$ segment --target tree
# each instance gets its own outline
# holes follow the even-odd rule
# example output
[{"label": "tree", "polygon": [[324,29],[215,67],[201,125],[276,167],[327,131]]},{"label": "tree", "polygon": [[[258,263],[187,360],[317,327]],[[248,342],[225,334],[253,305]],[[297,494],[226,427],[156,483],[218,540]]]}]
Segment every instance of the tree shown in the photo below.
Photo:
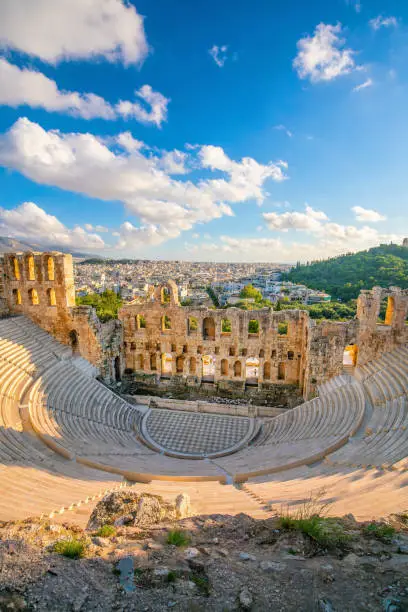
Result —
[{"label": "tree", "polygon": [[262,301],[263,297],[261,291],[257,289],[251,284],[247,284],[241,291],[239,296],[243,299],[254,299],[256,303]]},{"label": "tree", "polygon": [[101,294],[94,293],[79,297],[76,298],[76,305],[88,305],[93,307],[96,309],[96,313],[99,319],[103,322],[105,322],[111,319],[117,319],[118,311],[122,304],[121,296],[110,290],[106,290]]}]

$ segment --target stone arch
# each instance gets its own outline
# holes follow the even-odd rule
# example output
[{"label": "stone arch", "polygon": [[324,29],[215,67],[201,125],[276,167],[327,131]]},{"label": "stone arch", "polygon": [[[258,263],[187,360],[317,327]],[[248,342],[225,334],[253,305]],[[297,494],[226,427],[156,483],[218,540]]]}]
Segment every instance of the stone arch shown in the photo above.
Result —
[{"label": "stone arch", "polygon": [[221,376],[228,376],[229,372],[229,364],[227,359],[222,359],[221,362]]},{"label": "stone arch", "polygon": [[259,359],[255,357],[248,357],[245,362],[245,377],[247,381],[252,381],[257,382],[259,375]]},{"label": "stone arch", "polygon": [[175,282],[170,279],[168,282],[155,288],[154,293],[154,300],[162,304],[170,304],[174,306],[178,306],[180,305],[179,301],[178,290],[177,286]]},{"label": "stone arch", "polygon": [[22,300],[21,293],[19,289],[13,289],[13,301],[15,305],[20,305],[22,304]]},{"label": "stone arch", "polygon": [[190,359],[189,364],[189,372],[191,375],[195,375],[197,370],[197,362],[196,358],[192,356]]},{"label": "stone arch", "polygon": [[37,290],[34,288],[32,288],[28,290],[28,295],[31,305],[38,305],[39,303],[39,298]]},{"label": "stone arch", "polygon": [[262,359],[265,357],[265,351],[264,349],[260,349],[259,354],[259,358]]},{"label": "stone arch", "polygon": [[202,379],[205,380],[210,381],[214,380],[215,370],[216,361],[214,355],[202,355]]},{"label": "stone arch", "polygon": [[55,280],[55,273],[54,258],[51,256],[47,256],[46,260],[47,274],[47,278],[50,282]]},{"label": "stone arch", "polygon": [[259,322],[257,319],[251,319],[248,323],[248,335],[259,335],[259,331],[260,327]]},{"label": "stone arch", "polygon": [[264,380],[270,380],[271,376],[271,366],[270,362],[265,362],[263,368],[263,376]]},{"label": "stone arch", "polygon": [[232,331],[232,324],[230,319],[224,318],[223,318],[221,322],[221,331],[222,335],[231,335]]},{"label": "stone arch", "polygon": [[176,359],[176,372],[179,373],[183,373],[184,369],[184,357],[182,356],[178,356]]},{"label": "stone arch", "polygon": [[192,316],[189,316],[187,320],[187,330],[189,335],[192,334],[196,333],[198,330],[198,322],[196,317]]},{"label": "stone arch", "polygon": [[278,380],[285,380],[285,364],[284,362],[280,362],[278,365]]},{"label": "stone arch", "polygon": [[26,259],[27,273],[27,279],[31,281],[36,279],[35,278],[35,266],[34,257],[32,254],[28,254]]},{"label": "stone arch", "polygon": [[288,360],[293,360],[294,358],[294,352],[292,351],[288,351],[287,356]]},{"label": "stone arch", "polygon": [[16,256],[13,256],[11,260],[11,264],[13,276],[15,280],[20,280],[20,271],[19,262]]},{"label": "stone arch", "polygon": [[157,369],[157,357],[156,353],[152,353],[150,356],[150,370],[152,371],[156,371]]},{"label": "stone arch", "polygon": [[202,331],[203,339],[206,340],[211,340],[211,341],[215,340],[215,322],[213,317],[205,317],[203,320]]},{"label": "stone arch", "polygon": [[51,288],[48,288],[47,291],[47,295],[48,305],[53,307],[57,305],[56,298],[56,294],[55,289]]},{"label": "stone arch", "polygon": [[173,358],[171,353],[164,353],[162,354],[161,365],[161,372],[162,376],[168,377],[171,376],[172,372],[172,368]]},{"label": "stone arch", "polygon": [[393,296],[389,296],[387,300],[387,304],[384,321],[384,324],[390,326],[392,325],[394,317],[395,304],[395,300]]},{"label": "stone arch", "polygon": [[171,330],[171,320],[169,316],[167,315],[163,315],[161,318],[161,330],[163,331],[167,331]]},{"label": "stone arch", "polygon": [[120,356],[116,356],[114,360],[114,366],[115,378],[116,382],[120,382],[121,380],[121,361]]},{"label": "stone arch", "polygon": [[69,339],[71,347],[74,352],[78,350],[79,344],[79,338],[78,334],[76,330],[71,330],[69,333]]},{"label": "stone arch", "polygon": [[139,331],[143,329],[146,329],[146,320],[143,314],[137,314],[135,318],[136,328]]},{"label": "stone arch", "polygon": [[352,367],[356,366],[357,362],[358,354],[358,346],[355,344],[350,344],[345,347],[343,353],[343,366],[347,366]]},{"label": "stone arch", "polygon": [[241,377],[242,375],[242,365],[240,361],[236,361],[234,364],[233,368],[234,372],[234,377]]}]

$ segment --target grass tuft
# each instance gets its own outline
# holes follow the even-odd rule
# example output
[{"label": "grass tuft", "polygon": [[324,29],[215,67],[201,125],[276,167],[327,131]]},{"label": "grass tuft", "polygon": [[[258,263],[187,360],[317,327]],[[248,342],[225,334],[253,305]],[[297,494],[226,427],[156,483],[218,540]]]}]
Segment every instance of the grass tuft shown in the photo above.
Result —
[{"label": "grass tuft", "polygon": [[114,526],[106,524],[105,524],[100,527],[100,528],[96,533],[95,535],[97,536],[106,538],[111,537],[116,535],[116,530]]},{"label": "grass tuft", "polygon": [[54,551],[59,554],[68,558],[74,559],[78,559],[83,557],[86,551],[87,546],[84,540],[77,539],[72,536],[70,539],[57,541],[54,545]]},{"label": "grass tuft", "polygon": [[365,526],[363,530],[363,533],[368,536],[374,537],[384,542],[389,542],[395,534],[395,528],[390,525],[383,523],[378,523],[372,522]]},{"label": "grass tuft", "polygon": [[177,529],[173,529],[168,532],[167,539],[167,544],[174,545],[180,547],[187,546],[190,542],[190,538],[186,532]]}]

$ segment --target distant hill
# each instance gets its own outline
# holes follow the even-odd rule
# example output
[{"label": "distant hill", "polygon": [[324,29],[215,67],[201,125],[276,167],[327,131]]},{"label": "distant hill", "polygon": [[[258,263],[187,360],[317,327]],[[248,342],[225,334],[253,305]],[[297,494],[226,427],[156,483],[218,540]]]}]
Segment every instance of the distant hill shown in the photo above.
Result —
[{"label": "distant hill", "polygon": [[299,264],[285,275],[285,279],[297,283],[302,283],[311,288],[326,291],[334,298],[346,301],[357,297],[361,289],[370,289],[375,286],[380,286],[384,287],[395,286],[408,289],[408,247],[390,244],[372,248],[368,250],[336,257],[321,261],[312,262],[304,265]]},{"label": "distant hill", "polygon": [[88,258],[92,257],[93,259],[101,261],[103,258],[96,255],[91,255],[88,253],[79,252],[65,247],[57,246],[50,246],[46,248],[38,243],[30,243],[9,237],[0,237],[0,254],[18,251],[45,251],[43,250],[57,251],[65,253],[70,253],[77,258]]}]

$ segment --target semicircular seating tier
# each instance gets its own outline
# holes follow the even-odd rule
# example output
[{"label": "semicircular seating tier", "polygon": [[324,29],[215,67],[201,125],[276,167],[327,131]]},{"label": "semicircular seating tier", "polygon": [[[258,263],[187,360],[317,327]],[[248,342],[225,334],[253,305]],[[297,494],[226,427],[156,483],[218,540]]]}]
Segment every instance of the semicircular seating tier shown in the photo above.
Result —
[{"label": "semicircular seating tier", "polygon": [[[356,370],[355,377],[341,376],[323,385],[318,397],[272,419],[236,421],[237,417],[222,417],[222,427],[216,427],[221,415],[189,414],[183,428],[176,424],[187,415],[170,410],[150,410],[145,406],[131,405],[94,378],[94,368],[84,360],[73,357],[70,349],[60,344],[24,316],[0,319],[0,493],[0,519],[21,518],[31,515],[47,514],[74,506],[78,507],[110,490],[137,481],[136,488],[170,496],[184,490],[191,494],[195,511],[202,513],[245,511],[255,516],[265,516],[265,507],[288,503],[296,505],[307,498],[314,489],[325,487],[325,495],[334,505],[363,518],[375,511],[386,513],[384,507],[396,501],[408,507],[405,478],[408,449],[408,348],[402,347]],[[384,487],[383,507],[378,505],[378,488]],[[210,430],[214,436],[204,444],[202,440]],[[143,431],[143,423],[147,424],[147,437]]]}]

